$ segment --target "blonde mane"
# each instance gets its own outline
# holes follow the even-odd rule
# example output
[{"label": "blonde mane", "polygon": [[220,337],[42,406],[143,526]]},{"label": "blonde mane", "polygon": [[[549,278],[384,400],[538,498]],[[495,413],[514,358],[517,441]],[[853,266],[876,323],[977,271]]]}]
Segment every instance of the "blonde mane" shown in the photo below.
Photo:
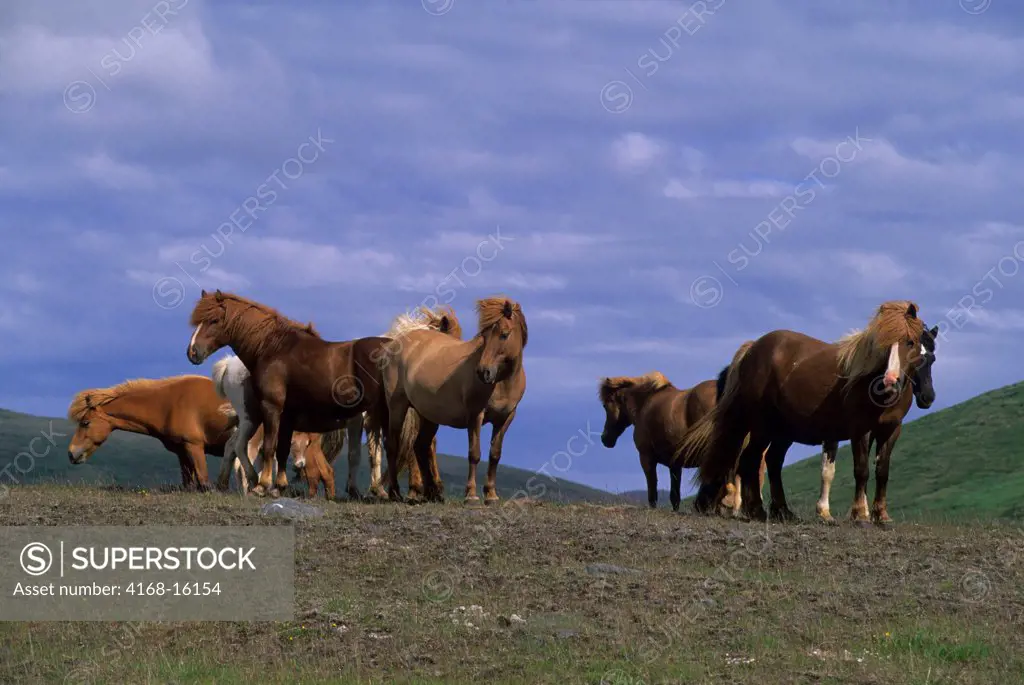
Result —
[{"label": "blonde mane", "polygon": [[617,392],[624,390],[654,392],[670,386],[671,382],[659,371],[653,371],[644,375],[633,377],[622,376],[618,377],[608,377],[602,380],[599,386],[598,394],[602,404],[606,405],[610,403]]},{"label": "blonde mane", "polygon": [[68,409],[67,418],[72,421],[77,422],[84,420],[90,410],[107,404],[131,392],[142,390],[157,389],[185,379],[200,379],[209,380],[206,376],[187,374],[159,379],[131,379],[111,387],[82,390],[75,395]]},{"label": "blonde mane", "polygon": [[478,334],[483,332],[505,317],[506,304],[510,307],[512,312],[512,320],[519,325],[521,333],[523,347],[527,346],[528,334],[527,322],[518,302],[502,296],[497,296],[479,300],[475,303],[478,314]]},{"label": "blonde mane", "polygon": [[854,330],[835,343],[839,346],[839,368],[842,375],[847,378],[848,387],[856,379],[874,372],[885,359],[894,343],[920,340],[924,330],[924,323],[918,316],[911,317],[907,314],[911,307],[917,312],[917,305],[909,301],[889,301],[879,306],[873,318],[863,330]]},{"label": "blonde mane", "polygon": [[[190,316],[190,325],[194,327],[205,322],[223,308],[225,313],[224,328],[229,336],[241,338],[250,338],[256,341],[254,349],[258,352],[265,351],[282,340],[286,336],[295,332],[303,332],[318,339],[322,339],[317,329],[311,322],[304,324],[289,318],[268,306],[232,293],[224,293],[219,290],[214,293],[205,293],[196,304]],[[232,312],[228,305],[233,305],[237,308]]]},{"label": "blonde mane", "polygon": [[430,330],[441,331],[443,317],[448,318],[448,325],[447,334],[461,340],[463,333],[460,323],[453,309],[446,305],[438,306],[432,310],[422,304],[416,310],[399,315],[395,317],[384,337],[397,338],[413,330]]}]

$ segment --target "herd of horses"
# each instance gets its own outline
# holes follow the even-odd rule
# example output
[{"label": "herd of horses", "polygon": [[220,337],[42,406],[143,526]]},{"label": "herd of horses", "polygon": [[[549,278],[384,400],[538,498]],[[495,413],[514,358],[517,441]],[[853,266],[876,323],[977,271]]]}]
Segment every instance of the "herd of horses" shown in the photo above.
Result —
[{"label": "herd of horses", "polygon": [[[223,456],[216,488],[228,491],[232,473],[241,492],[278,497],[288,486],[288,455],[315,498],[322,482],[326,498],[335,499],[334,461],[348,439],[348,498],[362,499],[356,481],[365,431],[370,465],[370,498],[412,502],[444,501],[444,485],[437,465],[436,435],[441,425],[468,431],[467,503],[479,502],[476,471],[481,457],[480,433],[484,424],[492,425],[484,503],[500,502],[496,482],[503,441],[527,388],[523,357],[528,338],[527,320],[518,302],[503,296],[477,300],[478,331],[466,341],[454,310],[445,306],[399,315],[385,334],[339,342],[324,340],[312,323],[300,323],[259,302],[220,291],[203,292],[192,310],[186,356],[197,367],[223,347],[235,353],[215,362],[210,376],[193,375],[131,380],[109,388],[83,390],[74,397],[67,416],[78,425],[69,445],[69,461],[83,464],[115,429],[153,436],[178,457],[185,488],[210,489],[206,455]],[[931,377],[937,328],[927,328],[912,301],[892,301],[881,304],[867,326],[831,344],[794,331],[776,330],[743,344],[717,378],[680,391],[659,371],[636,377],[606,377],[599,382],[599,398],[607,415],[601,441],[609,449],[630,425],[647,483],[650,507],[657,506],[657,465],[669,466],[671,506],[679,510],[682,468],[697,468],[695,508],[700,513],[723,513],[758,520],[795,518],[787,505],[780,474],[786,453],[793,443],[822,445],[822,488],[816,511],[830,522],[829,499],[838,442],[851,441],[856,489],[850,515],[856,521],[887,522],[886,492],[890,456],[913,400],[924,410],[935,400]],[[868,458],[872,442],[876,448],[876,491],[872,510],[867,505]],[[770,487],[770,512],[765,512],[761,493],[766,474]],[[408,496],[403,498],[397,477],[408,470]]]}]

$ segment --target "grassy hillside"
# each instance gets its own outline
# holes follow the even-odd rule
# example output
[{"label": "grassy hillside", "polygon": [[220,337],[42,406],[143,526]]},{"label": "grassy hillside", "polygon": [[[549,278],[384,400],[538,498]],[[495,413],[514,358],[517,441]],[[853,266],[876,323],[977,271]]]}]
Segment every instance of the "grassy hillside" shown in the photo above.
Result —
[{"label": "grassy hillside", "polygon": [[[10,470],[18,479],[29,483],[60,482],[150,487],[161,485],[180,485],[181,477],[177,459],[152,438],[117,431],[84,465],[71,466],[67,457],[67,446],[74,431],[72,424],[64,419],[52,419],[12,412],[0,409],[0,470],[12,463],[18,453],[26,452],[33,438],[49,434],[52,426],[55,448],[43,437],[33,443],[36,454],[46,454],[41,458],[35,459],[31,471],[23,476],[12,466]],[[544,500],[571,502],[618,502],[618,497],[607,492],[564,480],[553,483],[545,477]],[[468,465],[465,458],[439,454],[438,463],[449,497],[462,498]],[[498,477],[499,495],[507,498],[524,488],[534,473],[502,463]],[[343,496],[347,473],[346,450],[335,463],[338,496]],[[362,490],[366,491],[369,480],[364,444],[364,458],[360,468],[359,481]],[[208,456],[211,483],[221,467],[221,459]],[[19,469],[28,469],[33,460],[23,455],[16,465]],[[484,460],[484,468],[478,470],[478,485],[481,496],[486,469]],[[403,475],[400,480],[404,493],[408,483]],[[5,476],[0,483],[10,483]]]},{"label": "grassy hillside", "polygon": [[[294,620],[277,622],[0,621],[0,683],[216,683],[220,685],[346,683],[472,684],[525,683],[634,685],[664,683],[928,685],[1024,683],[1024,568],[1010,551],[1021,549],[1024,538],[1015,526],[907,524],[889,530],[812,524],[762,525],[621,506],[553,505],[467,509],[459,504],[412,506],[324,503],[325,516],[293,524],[295,533]],[[256,498],[200,496],[196,494],[123,492],[51,485],[17,488],[0,501],[0,519],[10,526],[121,525],[283,525],[260,516]]]}]

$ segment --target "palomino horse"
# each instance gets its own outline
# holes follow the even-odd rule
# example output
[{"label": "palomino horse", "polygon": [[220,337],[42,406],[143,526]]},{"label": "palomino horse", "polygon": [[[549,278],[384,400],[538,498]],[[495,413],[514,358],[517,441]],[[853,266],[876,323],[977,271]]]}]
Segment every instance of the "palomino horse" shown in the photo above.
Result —
[{"label": "palomino horse", "polygon": [[[686,434],[676,454],[687,462],[700,464],[698,478],[701,485],[694,505],[697,512],[707,512],[717,500],[729,477],[738,471],[741,477],[744,511],[751,519],[767,520],[767,514],[755,490],[757,462],[764,450],[772,500],[771,517],[783,520],[795,518],[786,503],[780,474],[787,449],[795,442],[812,445],[851,439],[858,468],[857,500],[851,513],[856,520],[867,520],[866,471],[868,439],[874,433],[880,446],[876,475],[880,496],[875,498],[874,520],[888,521],[884,496],[890,450],[904,414],[896,408],[902,395],[911,391],[901,380],[921,359],[925,326],[914,303],[903,301],[883,302],[864,331],[855,332],[831,344],[794,331],[777,330],[760,337],[730,367],[724,392],[715,408]],[[865,464],[862,483],[859,464]],[[749,433],[749,444],[742,446]]]},{"label": "palomino horse", "polygon": [[[857,488],[854,501],[855,505],[860,501],[860,497],[866,498],[866,485],[868,477],[868,457],[872,441],[876,448],[876,482],[875,509],[885,511],[886,490],[889,459],[902,429],[902,420],[909,411],[912,402],[910,394],[904,392],[888,398],[896,400],[892,408],[900,420],[889,439],[887,447],[879,441],[882,436],[878,431],[873,431],[859,461],[854,457],[854,472]],[[935,340],[939,330],[937,326],[924,332],[921,339],[922,346],[920,361],[914,365],[909,373],[914,400],[919,408],[926,409],[934,402],[935,396],[931,374],[931,367],[935,360]],[[830,512],[829,494],[834,477],[837,443],[830,443],[822,452],[821,494],[815,508],[818,515],[825,522],[834,522]],[[887,517],[880,520],[884,523]]]},{"label": "palomino horse", "polygon": [[[682,469],[688,465],[681,462],[670,463],[676,447],[688,429],[713,408],[716,402],[716,380],[705,381],[685,390],[678,389],[660,372],[656,371],[635,377],[606,377],[599,384],[599,397],[607,415],[601,438],[604,447],[613,448],[621,435],[630,425],[634,426],[633,437],[646,478],[650,508],[655,508],[657,501],[657,465],[669,466],[671,481],[670,500],[673,511],[679,511]],[[722,506],[739,510],[738,484],[723,499]]]},{"label": "palomino horse", "polygon": [[[528,336],[527,323],[519,304],[504,296],[476,301],[479,331],[471,340],[464,341],[425,326],[405,332],[398,350],[394,350],[383,368],[390,411],[390,433],[392,442],[398,444],[406,413],[411,409],[418,414],[421,424],[414,450],[422,473],[429,474],[428,497],[438,497],[442,487],[431,464],[429,447],[440,425],[468,430],[468,468],[465,502],[478,502],[476,472],[480,457],[480,433],[483,423],[491,423],[492,430],[485,498],[487,505],[499,501],[495,480],[504,436],[515,416],[516,409],[525,392],[526,380],[522,359]],[[390,486],[397,489],[397,458],[388,451]]]},{"label": "palomino horse", "polygon": [[151,436],[161,441],[165,448],[178,457],[184,487],[209,488],[206,454],[221,456],[238,423],[230,405],[218,396],[210,378],[196,375],[184,375],[158,379],[135,379],[107,388],[80,391],[73,399],[68,410],[68,419],[79,424],[68,448],[69,461],[73,464],[83,464],[115,429]]},{"label": "palomino horse", "polygon": [[[190,323],[194,329],[187,348],[187,359],[197,366],[220,348],[229,346],[251,373],[265,433],[263,444],[264,462],[258,483],[253,489],[254,494],[278,496],[288,483],[286,465],[293,431],[326,432],[343,428],[351,418],[369,411],[382,426],[387,424],[388,410],[380,371],[374,360],[383,357],[387,338],[371,337],[341,342],[329,342],[269,307],[237,295],[218,291],[211,293],[203,291],[190,316]],[[272,463],[276,458],[278,469],[274,479]]]}]

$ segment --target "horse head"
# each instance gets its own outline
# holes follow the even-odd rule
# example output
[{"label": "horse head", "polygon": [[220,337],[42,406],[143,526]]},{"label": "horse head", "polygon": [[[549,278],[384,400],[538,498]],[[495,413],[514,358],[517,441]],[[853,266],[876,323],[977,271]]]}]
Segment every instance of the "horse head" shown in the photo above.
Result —
[{"label": "horse head", "polygon": [[510,377],[521,364],[523,351],[527,343],[528,334],[526,321],[519,304],[513,300],[501,297],[496,297],[477,301],[477,310],[479,314],[479,330],[477,334],[483,341],[483,347],[476,371],[477,378],[485,384],[492,385]]},{"label": "horse head", "polygon": [[605,377],[599,385],[599,396],[606,413],[606,420],[601,436],[602,444],[608,448],[614,448],[620,435],[633,423],[625,404],[625,395],[622,391],[630,379]]},{"label": "horse head", "polygon": [[203,289],[200,298],[196,304],[190,317],[190,325],[195,327],[186,351],[187,358],[193,365],[200,365],[212,354],[229,343],[226,327],[228,319],[228,306],[223,293],[219,289],[213,293],[208,293]]},{"label": "horse head", "polygon": [[77,422],[76,430],[69,443],[68,452],[69,462],[73,464],[82,464],[103,444],[113,430],[113,426],[109,419],[94,405],[90,394],[86,392],[77,397],[68,418]]}]

